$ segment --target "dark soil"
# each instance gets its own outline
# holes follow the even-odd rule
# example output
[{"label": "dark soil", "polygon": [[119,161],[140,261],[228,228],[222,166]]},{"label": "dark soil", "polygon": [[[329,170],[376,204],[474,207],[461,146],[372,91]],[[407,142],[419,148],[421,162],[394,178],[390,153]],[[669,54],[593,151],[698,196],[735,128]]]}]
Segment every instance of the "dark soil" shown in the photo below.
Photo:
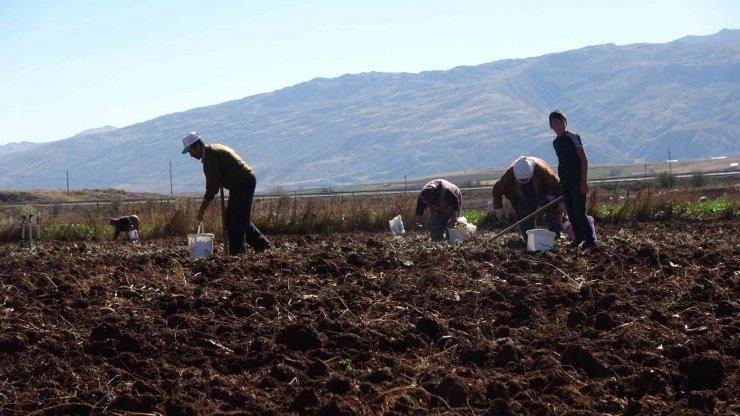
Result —
[{"label": "dark soil", "polygon": [[635,414],[740,413],[740,242],[737,222],[600,226],[600,247],[590,252],[573,251],[562,241],[549,253],[526,253],[507,240],[489,242],[490,232],[458,246],[431,243],[423,233],[396,238],[383,234],[277,236],[272,252],[225,258],[221,251],[208,259],[188,259],[184,240],[141,241],[137,246],[121,242],[42,243],[30,248],[8,243],[0,247],[0,414],[101,414],[156,413],[179,415],[216,414],[304,414],[327,415],[396,414]]}]

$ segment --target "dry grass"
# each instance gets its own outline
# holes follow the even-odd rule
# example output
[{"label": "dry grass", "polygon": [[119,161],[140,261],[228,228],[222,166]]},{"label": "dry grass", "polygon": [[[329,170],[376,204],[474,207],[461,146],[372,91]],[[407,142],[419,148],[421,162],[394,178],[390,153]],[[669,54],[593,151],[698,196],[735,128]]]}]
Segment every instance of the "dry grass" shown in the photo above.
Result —
[{"label": "dry grass", "polygon": [[[140,235],[144,238],[169,237],[183,237],[197,230],[196,215],[200,198],[186,198],[170,201],[150,200],[144,203],[128,203],[115,195],[109,203],[96,203],[74,206],[57,205],[38,207],[31,205],[19,207],[0,207],[0,241],[20,240],[21,234],[21,215],[40,215],[42,239],[110,239],[114,231],[108,222],[111,217],[135,214],[141,218]],[[310,197],[294,195],[255,199],[252,212],[252,220],[265,234],[301,234],[388,230],[388,221],[400,213],[407,229],[415,222],[416,192],[392,194],[352,194]],[[643,184],[636,191],[633,185],[602,188],[593,187],[589,199],[589,211],[598,221],[609,222],[722,218],[735,218],[740,215],[737,184],[716,188],[697,188],[687,183],[670,191]],[[485,226],[491,219],[482,208],[490,197],[490,188],[464,191],[464,215],[477,220],[478,225]],[[222,231],[220,200],[216,198],[206,214],[205,230],[219,235]],[[697,201],[704,195],[709,197],[708,201]]]}]

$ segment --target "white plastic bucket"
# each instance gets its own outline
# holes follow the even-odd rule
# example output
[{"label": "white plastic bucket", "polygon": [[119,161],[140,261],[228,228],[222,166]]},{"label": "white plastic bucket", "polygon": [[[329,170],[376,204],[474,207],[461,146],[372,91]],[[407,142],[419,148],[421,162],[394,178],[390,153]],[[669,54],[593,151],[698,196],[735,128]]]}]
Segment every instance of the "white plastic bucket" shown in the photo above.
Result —
[{"label": "white plastic bucket", "polygon": [[138,235],[138,231],[134,229],[130,230],[129,230],[127,234],[128,234],[128,238],[130,241],[134,241],[138,240],[139,236]]},{"label": "white plastic bucket", "polygon": [[455,227],[447,227],[448,239],[449,243],[460,243],[469,239],[475,232],[477,228],[474,224],[468,224],[465,217],[459,217]]},{"label": "white plastic bucket", "polygon": [[552,249],[554,244],[556,233],[545,229],[532,229],[527,231],[527,251],[546,251]]},{"label": "white plastic bucket", "polygon": [[195,234],[187,234],[189,253],[191,257],[197,258],[210,256],[213,252],[214,233],[203,233],[203,226],[201,222],[198,228],[198,232]]},{"label": "white plastic bucket", "polygon": [[391,220],[389,222],[390,229],[393,234],[393,235],[398,236],[405,233],[405,231],[401,215],[398,215]]}]

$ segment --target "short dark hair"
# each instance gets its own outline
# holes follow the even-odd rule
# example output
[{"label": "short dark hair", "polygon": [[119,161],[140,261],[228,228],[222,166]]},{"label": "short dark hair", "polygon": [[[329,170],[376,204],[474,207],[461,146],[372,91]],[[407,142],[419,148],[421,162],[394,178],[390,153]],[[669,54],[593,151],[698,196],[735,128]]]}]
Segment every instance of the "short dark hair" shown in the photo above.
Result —
[{"label": "short dark hair", "polygon": [[567,118],[565,114],[562,110],[557,109],[553,111],[552,111],[549,116],[549,124],[552,124],[553,119],[556,119],[561,121],[567,125]]}]

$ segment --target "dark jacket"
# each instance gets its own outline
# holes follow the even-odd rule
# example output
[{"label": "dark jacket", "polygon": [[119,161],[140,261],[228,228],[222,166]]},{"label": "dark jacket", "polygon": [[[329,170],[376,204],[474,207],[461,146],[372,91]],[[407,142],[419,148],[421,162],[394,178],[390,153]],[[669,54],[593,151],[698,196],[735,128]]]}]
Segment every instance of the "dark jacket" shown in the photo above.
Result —
[{"label": "dark jacket", "polygon": [[553,146],[558,158],[558,174],[561,181],[566,184],[576,185],[580,184],[582,174],[581,169],[581,161],[576,149],[583,147],[580,135],[567,131],[562,135],[553,140]]},{"label": "dark jacket", "polygon": [[[499,180],[495,183],[492,190],[493,198],[493,209],[503,208],[502,196],[506,196],[512,204],[516,204],[519,200],[549,195],[560,196],[562,192],[559,179],[554,173],[548,164],[540,158],[532,157],[535,162],[532,179],[527,185],[523,185],[516,180],[513,171],[513,165],[509,167]],[[533,191],[533,195],[527,195]]]},{"label": "dark jacket", "polygon": [[[461,212],[462,204],[462,197],[461,192],[458,187],[450,182],[443,179],[436,179],[427,183],[422,189],[417,199],[416,215],[422,215],[427,206],[431,213],[444,216],[450,216],[453,211]],[[423,202],[424,198],[428,203]]]}]

